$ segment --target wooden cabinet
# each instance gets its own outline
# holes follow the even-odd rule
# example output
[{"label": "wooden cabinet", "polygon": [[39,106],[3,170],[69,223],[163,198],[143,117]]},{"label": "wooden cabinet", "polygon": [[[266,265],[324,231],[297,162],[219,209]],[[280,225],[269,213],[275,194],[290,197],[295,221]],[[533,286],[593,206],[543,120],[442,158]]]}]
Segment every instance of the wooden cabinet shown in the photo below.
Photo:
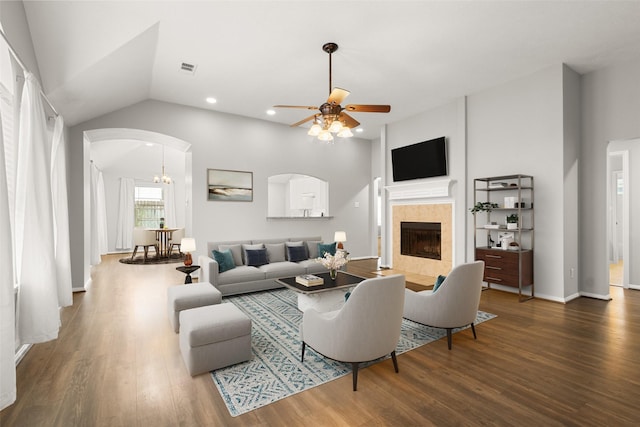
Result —
[{"label": "wooden cabinet", "polygon": [[[474,229],[475,259],[485,261],[484,279],[489,289],[493,284],[517,288],[520,302],[534,297],[533,257],[534,251],[534,191],[533,177],[526,175],[510,175],[501,177],[479,178],[474,180]],[[513,220],[517,215],[517,223],[508,225],[508,220]]]}]

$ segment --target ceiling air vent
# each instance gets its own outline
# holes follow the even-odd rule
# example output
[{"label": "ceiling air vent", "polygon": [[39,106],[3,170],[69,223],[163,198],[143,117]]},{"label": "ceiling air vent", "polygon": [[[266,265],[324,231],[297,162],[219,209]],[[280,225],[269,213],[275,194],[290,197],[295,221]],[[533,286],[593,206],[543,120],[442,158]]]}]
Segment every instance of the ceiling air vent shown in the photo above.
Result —
[{"label": "ceiling air vent", "polygon": [[184,62],[182,62],[180,66],[180,71],[187,74],[195,75],[195,70],[196,72],[197,65],[191,64]]}]

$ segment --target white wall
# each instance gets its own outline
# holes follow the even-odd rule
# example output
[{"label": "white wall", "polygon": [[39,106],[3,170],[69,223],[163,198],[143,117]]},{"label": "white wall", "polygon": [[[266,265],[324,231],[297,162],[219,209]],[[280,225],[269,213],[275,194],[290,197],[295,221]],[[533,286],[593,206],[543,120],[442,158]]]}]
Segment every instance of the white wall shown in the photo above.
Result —
[{"label": "white wall", "polygon": [[606,171],[607,157],[606,148],[609,141],[631,139],[640,137],[640,59],[601,69],[583,76],[581,89],[582,141],[580,156],[580,263],[581,292],[587,295],[609,296],[608,284],[607,229]]},{"label": "white wall", "polygon": [[[70,129],[69,135],[72,148],[71,177],[76,191],[72,191],[71,210],[74,216],[82,218],[84,201],[81,195],[83,178],[82,133],[86,130],[108,128],[122,128],[141,129],[165,134],[192,144],[193,164],[193,232],[198,248],[196,255],[203,253],[207,241],[258,238],[321,235],[326,241],[332,241],[335,230],[345,230],[349,241],[345,245],[353,257],[372,255],[370,249],[369,219],[371,160],[371,141],[354,138],[346,140],[338,139],[330,146],[306,135],[306,129],[292,129],[285,125],[156,101],[148,100],[78,125]],[[301,219],[267,220],[267,177],[284,173],[302,173],[329,181],[331,219]],[[206,168],[218,168],[253,172],[254,202],[207,202]],[[73,229],[75,247],[72,259],[82,259],[84,236],[80,226]],[[87,281],[86,269],[78,262],[73,264],[74,282]]]},{"label": "white wall", "polygon": [[[534,278],[536,296],[559,301],[564,299],[563,271],[564,263],[564,207],[563,106],[563,67],[559,64],[537,72],[529,76],[469,96],[467,104],[468,185],[471,190],[474,178],[518,174],[534,176],[535,192],[534,196],[535,222]],[[468,228],[469,244],[468,258],[473,260],[473,230],[471,221]],[[472,205],[473,193],[469,191],[467,204]]]}]

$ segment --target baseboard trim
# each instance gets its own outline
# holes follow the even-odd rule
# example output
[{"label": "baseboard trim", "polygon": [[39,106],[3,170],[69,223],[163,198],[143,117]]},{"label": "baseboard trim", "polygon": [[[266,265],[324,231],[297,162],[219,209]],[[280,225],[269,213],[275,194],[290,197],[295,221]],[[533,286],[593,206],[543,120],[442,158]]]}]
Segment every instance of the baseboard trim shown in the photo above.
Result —
[{"label": "baseboard trim", "polygon": [[580,292],[580,296],[585,297],[603,300],[608,301],[612,299],[610,295],[610,294],[603,295],[601,294],[596,294],[588,292]]},{"label": "baseboard trim", "polygon": [[15,365],[17,366],[21,361],[29,350],[30,350],[33,345],[34,344],[24,344],[17,350],[14,357],[15,359]]}]

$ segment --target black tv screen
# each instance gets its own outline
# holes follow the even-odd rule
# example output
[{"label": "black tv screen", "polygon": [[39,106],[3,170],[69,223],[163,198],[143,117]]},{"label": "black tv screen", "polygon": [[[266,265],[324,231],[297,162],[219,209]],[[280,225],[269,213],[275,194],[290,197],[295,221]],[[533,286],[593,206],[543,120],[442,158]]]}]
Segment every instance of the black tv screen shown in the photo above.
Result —
[{"label": "black tv screen", "polygon": [[394,181],[401,181],[441,176],[447,176],[447,154],[445,137],[438,138],[402,147],[391,149],[393,178]]}]

